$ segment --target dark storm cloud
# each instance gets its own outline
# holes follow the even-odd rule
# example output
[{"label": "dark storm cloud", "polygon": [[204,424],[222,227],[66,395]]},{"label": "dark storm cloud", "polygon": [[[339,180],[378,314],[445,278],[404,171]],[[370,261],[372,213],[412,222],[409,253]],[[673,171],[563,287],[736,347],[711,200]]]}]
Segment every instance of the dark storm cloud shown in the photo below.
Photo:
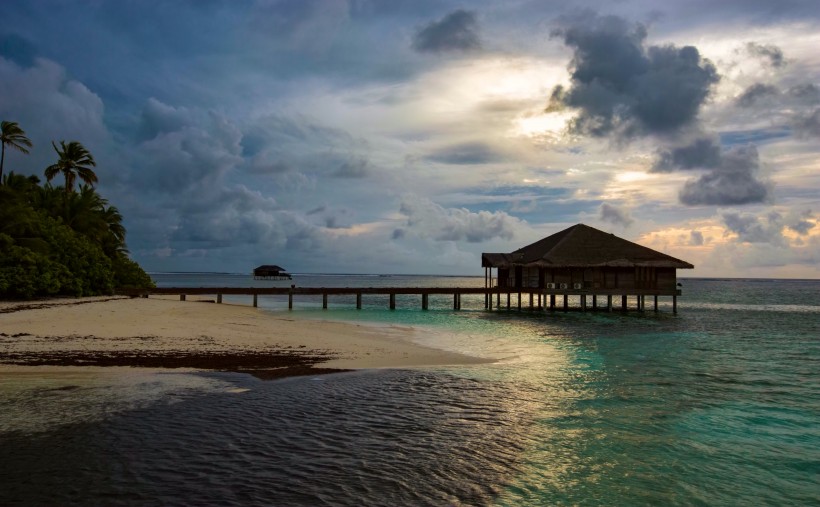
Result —
[{"label": "dark storm cloud", "polygon": [[769,64],[773,67],[781,67],[785,66],[786,62],[784,55],[781,49],[775,45],[761,44],[753,42],[749,42],[746,46],[747,51],[752,55],[766,59]]},{"label": "dark storm cloud", "polygon": [[760,100],[769,97],[774,97],[779,94],[779,90],[774,86],[761,83],[757,83],[748,87],[737,99],[738,106],[745,108],[751,107]]},{"label": "dark storm cloud", "polygon": [[662,173],[699,170],[706,171],[702,176],[687,182],[679,194],[680,202],[687,205],[736,205],[763,202],[769,198],[771,185],[762,181],[758,178],[760,163],[756,147],[751,145],[737,146],[727,149],[722,149],[717,139],[710,137],[700,137],[688,144],[661,151],[650,172]]},{"label": "dark storm cloud", "polygon": [[157,135],[176,131],[194,122],[190,114],[183,109],[170,106],[163,103],[151,97],[147,102],[142,111],[136,139],[143,141],[154,139]]},{"label": "dark storm cloud", "polygon": [[711,86],[720,79],[713,64],[701,57],[697,49],[691,46],[645,46],[646,30],[642,24],[632,25],[622,18],[585,13],[572,19],[563,18],[563,26],[553,31],[553,36],[559,36],[574,52],[570,68],[572,84],[568,89],[558,88],[553,91],[551,108],[564,106],[578,111],[570,127],[574,132],[600,137],[615,134],[624,139],[641,135],[670,133],[696,122],[699,109],[709,95]]},{"label": "dark storm cloud", "polygon": [[458,144],[439,149],[432,153],[426,159],[446,164],[460,165],[483,164],[491,163],[501,161],[504,157],[487,144],[482,142],[471,142]]},{"label": "dark storm cloud", "polygon": [[630,226],[634,221],[627,211],[607,203],[602,203],[599,209],[599,217],[602,221],[625,227]]},{"label": "dark storm cloud", "polygon": [[413,39],[412,46],[417,52],[430,52],[437,53],[451,51],[470,51],[479,49],[481,45],[478,33],[478,26],[476,14],[471,11],[460,9],[448,14],[438,21],[431,22],[416,32]]},{"label": "dark storm cloud", "polygon": [[704,243],[704,238],[702,233],[699,231],[692,230],[694,231],[690,231],[690,235],[689,244],[691,246],[702,246]]},{"label": "dark storm cloud", "polygon": [[721,162],[721,146],[712,138],[706,137],[697,139],[690,144],[666,150],[660,152],[658,157],[651,170],[653,172],[670,172],[676,170],[705,169],[710,169],[718,167]]},{"label": "dark storm cloud", "polygon": [[758,179],[757,174],[760,168],[760,162],[756,147],[751,146],[733,148],[722,153],[719,165],[696,179],[688,181],[681,190],[679,196],[680,202],[686,205],[739,205],[764,202],[770,197],[771,185]]}]

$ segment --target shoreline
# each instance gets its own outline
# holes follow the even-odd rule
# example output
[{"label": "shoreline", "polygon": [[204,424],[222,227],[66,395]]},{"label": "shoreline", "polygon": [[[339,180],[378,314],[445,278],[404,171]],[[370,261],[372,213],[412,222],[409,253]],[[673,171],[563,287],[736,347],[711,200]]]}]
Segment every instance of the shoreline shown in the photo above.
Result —
[{"label": "shoreline", "polygon": [[414,342],[415,328],[305,319],[290,314],[281,316],[248,306],[212,303],[190,299],[186,301],[158,297],[146,298],[108,297],[52,299],[38,301],[0,302],[0,374],[16,371],[20,368],[109,367],[125,366],[155,369],[180,369],[248,373],[263,379],[341,372],[359,369],[394,368],[480,364],[494,361],[428,347]]}]

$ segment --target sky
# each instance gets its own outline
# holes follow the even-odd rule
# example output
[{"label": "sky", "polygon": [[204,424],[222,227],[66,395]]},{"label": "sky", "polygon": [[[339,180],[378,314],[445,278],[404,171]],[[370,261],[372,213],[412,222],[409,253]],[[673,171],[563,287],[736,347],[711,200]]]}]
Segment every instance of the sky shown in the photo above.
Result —
[{"label": "sky", "polygon": [[29,155],[7,152],[5,171],[38,175],[57,158],[50,142],[79,140],[97,159],[98,191],[123,213],[129,252],[148,271],[208,271],[246,273],[261,264],[277,264],[292,272],[482,275],[481,252],[509,252],[581,222],[692,263],[696,268],[678,276],[820,278],[820,5],[814,0],[433,1],[429,0],[3,0],[0,21],[0,119],[19,123],[35,146]]}]

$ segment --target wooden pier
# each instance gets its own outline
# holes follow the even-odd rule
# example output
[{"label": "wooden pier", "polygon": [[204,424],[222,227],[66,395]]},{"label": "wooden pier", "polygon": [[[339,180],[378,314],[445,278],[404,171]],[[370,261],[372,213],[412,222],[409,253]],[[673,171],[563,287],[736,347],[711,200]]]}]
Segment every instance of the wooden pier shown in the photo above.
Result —
[{"label": "wooden pier", "polygon": [[[293,309],[294,298],[298,296],[322,296],[322,308],[327,309],[330,296],[355,296],[357,309],[362,309],[362,296],[386,296],[388,308],[392,310],[396,308],[396,295],[420,295],[421,310],[428,310],[430,295],[443,295],[452,297],[452,310],[461,310],[462,295],[484,295],[484,309],[508,310],[551,311],[577,309],[583,311],[646,310],[647,297],[651,298],[653,311],[658,312],[658,297],[672,297],[672,312],[677,314],[677,297],[682,294],[680,290],[636,289],[559,289],[484,287],[374,287],[368,288],[292,287],[288,288],[274,287],[263,288],[245,287],[164,287],[151,289],[119,289],[117,294],[135,297],[148,297],[152,295],[178,295],[183,302],[188,295],[216,295],[216,303],[222,303],[223,295],[252,295],[253,306],[257,308],[259,296],[288,296],[288,309]],[[575,297],[580,305],[570,307],[570,297]],[[633,297],[633,306],[628,305],[628,297]]]}]

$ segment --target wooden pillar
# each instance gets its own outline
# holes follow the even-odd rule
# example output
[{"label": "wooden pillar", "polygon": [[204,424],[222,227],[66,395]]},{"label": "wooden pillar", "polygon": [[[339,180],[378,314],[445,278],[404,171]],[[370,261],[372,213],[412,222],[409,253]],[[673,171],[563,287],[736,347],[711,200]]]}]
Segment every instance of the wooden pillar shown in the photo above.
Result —
[{"label": "wooden pillar", "polygon": [[593,310],[597,310],[597,295],[592,294],[592,308]]},{"label": "wooden pillar", "polygon": [[564,312],[568,311],[568,296],[569,295],[565,294],[563,296],[563,310]]},{"label": "wooden pillar", "polygon": [[391,310],[395,310],[396,304],[396,297],[395,293],[390,293],[389,296],[389,309]]},{"label": "wooden pillar", "polygon": [[257,307],[258,305],[258,296],[255,292],[253,295],[253,307]]},{"label": "wooden pillar", "polygon": [[422,296],[422,310],[428,310],[428,295],[427,293],[423,293]]},{"label": "wooden pillar", "polygon": [[501,300],[500,295],[501,297],[500,289],[496,294],[496,309],[500,309],[501,307]]},{"label": "wooden pillar", "polygon": [[621,307],[622,311],[626,311],[627,309],[627,295],[622,295],[622,302]]},{"label": "wooden pillar", "polygon": [[186,301],[186,294],[180,294],[180,301]]},{"label": "wooden pillar", "polygon": [[658,295],[654,295],[654,312],[658,312]]},{"label": "wooden pillar", "polygon": [[456,292],[454,293],[453,308],[455,311],[460,310],[460,293]]},{"label": "wooden pillar", "polygon": [[507,310],[509,311],[511,308],[511,294],[508,290],[507,295]]},{"label": "wooden pillar", "polygon": [[359,311],[362,307],[362,294],[361,292],[357,292],[356,295],[356,309],[359,309]]},{"label": "wooden pillar", "polygon": [[529,298],[529,309],[532,310],[534,306],[534,294],[531,292],[530,291]]},{"label": "wooden pillar", "polygon": [[518,310],[520,311],[522,307],[521,297],[522,295],[520,289],[517,295],[517,302]]},{"label": "wooden pillar", "polygon": [[323,293],[323,309],[327,309],[328,305],[328,295],[327,293]]},{"label": "wooden pillar", "polygon": [[293,309],[293,292],[291,289],[288,294],[288,309],[291,310]]},{"label": "wooden pillar", "polygon": [[555,294],[550,294],[550,301],[549,306],[551,311],[554,311],[555,309]]},{"label": "wooden pillar", "polygon": [[538,308],[543,308],[542,297],[542,293],[539,292],[538,295]]},{"label": "wooden pillar", "polygon": [[677,314],[677,296],[675,295],[673,295],[673,314]]},{"label": "wooden pillar", "polygon": [[607,311],[610,312],[612,311],[612,295],[607,295]]},{"label": "wooden pillar", "polygon": [[585,294],[581,295],[581,303],[582,311],[586,311],[587,307],[587,299]]}]

